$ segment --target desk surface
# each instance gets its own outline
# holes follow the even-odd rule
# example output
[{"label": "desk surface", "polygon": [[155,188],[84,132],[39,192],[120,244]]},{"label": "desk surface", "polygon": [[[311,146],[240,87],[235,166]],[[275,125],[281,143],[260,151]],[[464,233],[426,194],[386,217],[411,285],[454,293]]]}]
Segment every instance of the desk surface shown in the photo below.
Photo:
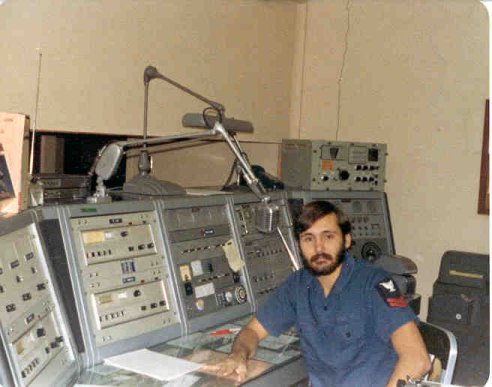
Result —
[{"label": "desk surface", "polygon": [[[261,342],[254,356],[249,362],[247,379],[243,384],[250,385],[279,385],[274,380],[282,378],[282,374],[288,374],[289,384],[293,384],[307,377],[302,360],[299,339],[293,331],[276,337],[269,336]],[[248,322],[250,316],[209,329],[171,340],[149,349],[157,352],[200,363],[210,363],[221,359],[230,353],[232,343],[240,328]],[[155,379],[150,377],[103,364],[100,364],[84,371],[76,384],[119,386],[232,386],[236,385],[232,379],[223,378],[200,371],[193,372],[168,382]]]}]

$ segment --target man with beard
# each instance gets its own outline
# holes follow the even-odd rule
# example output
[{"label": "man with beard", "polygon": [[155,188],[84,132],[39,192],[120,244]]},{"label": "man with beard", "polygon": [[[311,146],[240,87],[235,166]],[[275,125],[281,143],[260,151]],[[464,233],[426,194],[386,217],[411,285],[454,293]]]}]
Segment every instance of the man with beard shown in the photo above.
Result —
[{"label": "man with beard", "polygon": [[247,370],[247,359],[254,354],[259,342],[270,334],[278,335],[295,325],[299,334],[304,357],[308,370],[311,386],[321,387],[332,386],[396,386],[398,379],[419,378],[430,369],[429,356],[415,322],[416,317],[406,303],[388,274],[383,270],[364,261],[354,259],[347,251],[351,244],[351,227],[347,217],[329,202],[317,201],[305,205],[295,225],[296,236],[303,256],[304,268],[292,274],[260,308],[257,314],[241,331],[234,342],[231,353],[227,359],[209,368],[224,376],[236,373],[238,382],[245,378]]}]

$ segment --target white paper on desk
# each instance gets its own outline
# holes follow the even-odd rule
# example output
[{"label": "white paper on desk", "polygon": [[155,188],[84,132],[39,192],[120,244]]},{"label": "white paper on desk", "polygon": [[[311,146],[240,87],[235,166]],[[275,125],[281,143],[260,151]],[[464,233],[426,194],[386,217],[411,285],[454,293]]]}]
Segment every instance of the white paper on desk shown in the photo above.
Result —
[{"label": "white paper on desk", "polygon": [[185,360],[162,354],[145,349],[143,349],[111,357],[104,360],[106,364],[148,376],[163,381],[168,381],[199,369],[203,365]]},{"label": "white paper on desk", "polygon": [[176,379],[165,384],[165,387],[189,387],[193,385],[199,380],[200,380],[200,377],[195,375],[186,375],[184,376]]},{"label": "white paper on desk", "polygon": [[76,387],[103,387],[104,385],[88,384],[79,384],[77,383],[73,386]]}]

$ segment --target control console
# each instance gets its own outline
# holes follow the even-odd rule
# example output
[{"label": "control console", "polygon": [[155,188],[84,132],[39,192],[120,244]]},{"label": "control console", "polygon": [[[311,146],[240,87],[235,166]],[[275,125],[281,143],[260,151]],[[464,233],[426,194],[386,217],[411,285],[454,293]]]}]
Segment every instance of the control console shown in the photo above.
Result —
[{"label": "control console", "polygon": [[108,356],[158,343],[180,335],[182,331],[176,297],[173,292],[172,278],[164,253],[162,234],[153,201],[140,201],[93,205],[76,205],[42,209],[44,220],[41,224],[45,236],[52,239],[58,223],[61,239],[48,244],[55,251],[55,268],[68,295],[73,294],[74,299],[66,298],[66,304],[74,303],[76,308],[70,316],[80,332],[79,351],[86,354],[88,364],[95,364]]},{"label": "control console", "polygon": [[250,313],[252,308],[248,292],[243,263],[233,235],[231,223],[232,215],[224,195],[211,196],[171,198],[160,202],[166,242],[176,277],[178,293],[183,305],[188,333]]},{"label": "control console", "polygon": [[373,262],[382,254],[394,254],[394,246],[391,226],[389,212],[385,193],[376,191],[370,192],[360,192],[350,191],[342,192],[328,191],[324,192],[318,191],[291,191],[289,193],[291,210],[294,218],[298,214],[302,205],[312,201],[323,200],[329,201],[342,210],[349,218],[352,228],[351,234],[352,238],[352,244],[350,251],[354,257],[364,259]]},{"label": "control console", "polygon": [[67,322],[56,285],[53,281],[43,245],[35,222],[35,218],[30,211],[2,221],[0,235],[0,249],[3,253],[0,259],[0,335],[2,339],[0,362],[0,384],[21,386],[34,385],[65,386],[76,377],[79,367]]},{"label": "control console", "polygon": [[280,221],[279,226],[282,236],[277,232],[269,234],[259,232],[255,226],[257,213],[256,208],[261,205],[256,197],[252,194],[235,195],[232,197],[234,208],[234,213],[238,230],[241,250],[245,260],[256,309],[295,269],[289,256],[289,252],[281,238],[283,238],[294,258],[295,262],[300,263],[297,253],[292,228],[292,223],[287,203],[286,194],[278,192],[274,192],[270,194],[273,202],[280,207]]}]

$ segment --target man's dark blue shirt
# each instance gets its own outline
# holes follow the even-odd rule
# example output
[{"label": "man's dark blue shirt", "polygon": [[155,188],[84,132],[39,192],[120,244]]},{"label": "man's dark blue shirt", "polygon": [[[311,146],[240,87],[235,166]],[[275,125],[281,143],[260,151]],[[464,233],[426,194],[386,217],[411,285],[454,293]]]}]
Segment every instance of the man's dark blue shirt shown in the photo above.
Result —
[{"label": "man's dark blue shirt", "polygon": [[385,386],[398,359],[389,338],[395,330],[410,321],[415,321],[416,317],[410,308],[393,296],[400,293],[391,289],[394,285],[388,273],[381,269],[364,261],[357,260],[346,253],[340,275],[330,293],[325,297],[320,282],[307,269],[302,269],[292,274],[260,308],[256,317],[269,334],[276,336],[295,325],[299,333],[303,353],[308,369],[311,384],[316,387],[339,386]]}]

